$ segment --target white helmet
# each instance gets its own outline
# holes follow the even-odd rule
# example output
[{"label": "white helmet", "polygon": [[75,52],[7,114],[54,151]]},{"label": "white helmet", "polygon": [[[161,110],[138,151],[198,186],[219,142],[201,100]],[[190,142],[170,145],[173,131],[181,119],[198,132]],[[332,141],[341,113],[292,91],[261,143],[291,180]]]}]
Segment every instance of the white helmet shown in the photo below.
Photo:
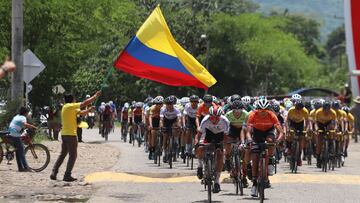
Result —
[{"label": "white helmet", "polygon": [[101,102],[101,106],[105,106],[105,102]]},{"label": "white helmet", "polygon": [[90,98],[90,95],[86,95],[86,99]]},{"label": "white helmet", "polygon": [[113,103],[113,101],[109,101],[109,104],[112,105]]},{"label": "white helmet", "polygon": [[190,102],[190,98],[188,97],[182,97],[180,100],[181,105],[184,106],[188,103]]},{"label": "white helmet", "polygon": [[302,98],[302,96],[298,94],[293,94],[291,98],[293,100],[301,100]]},{"label": "white helmet", "polygon": [[243,96],[241,100],[247,105],[251,103],[251,99],[250,96],[244,96],[244,98]]},{"label": "white helmet", "polygon": [[260,109],[267,109],[268,108],[270,104],[266,98],[265,98],[258,100],[257,107]]},{"label": "white helmet", "polygon": [[128,102],[127,101],[124,105],[125,108],[129,108],[129,106],[130,106]]},{"label": "white helmet", "polygon": [[158,96],[154,98],[153,103],[156,104],[163,104],[164,102],[164,98],[162,96]]}]

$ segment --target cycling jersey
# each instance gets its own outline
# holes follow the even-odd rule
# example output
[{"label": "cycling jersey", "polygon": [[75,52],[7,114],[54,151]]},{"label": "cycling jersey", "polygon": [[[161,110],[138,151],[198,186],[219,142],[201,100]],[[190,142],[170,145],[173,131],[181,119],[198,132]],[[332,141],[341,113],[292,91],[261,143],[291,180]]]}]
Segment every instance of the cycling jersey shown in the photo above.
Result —
[{"label": "cycling jersey", "polygon": [[160,118],[162,118],[170,120],[176,119],[177,117],[181,117],[181,113],[175,106],[172,111],[168,110],[166,107],[162,107],[160,111]]},{"label": "cycling jersey", "polygon": [[309,117],[311,120],[315,120],[315,117],[317,109],[314,109],[310,111]]},{"label": "cycling jersey", "polygon": [[205,104],[206,103],[202,103],[199,107],[197,111],[196,116],[200,118],[203,117],[204,117],[209,114],[209,108],[212,106],[214,107],[217,105],[214,103],[213,102],[211,106],[207,107]]},{"label": "cycling jersey", "polygon": [[294,107],[291,107],[288,112],[287,116],[288,120],[292,121],[293,122],[298,123],[303,122],[303,121],[308,119],[309,115],[308,110],[305,108],[303,108],[299,110]]},{"label": "cycling jersey", "polygon": [[149,116],[153,118],[160,118],[160,112],[161,108],[157,108],[156,105],[152,105],[154,106],[151,106],[149,112]]},{"label": "cycling jersey", "polygon": [[267,131],[273,128],[275,124],[276,125],[280,125],[279,121],[277,118],[277,117],[272,111],[268,110],[255,110],[251,112],[248,117],[247,126],[251,126],[256,129],[262,131]]},{"label": "cycling jersey", "polygon": [[331,109],[327,112],[324,111],[323,108],[321,108],[316,111],[315,118],[316,122],[323,124],[326,124],[330,122],[331,121],[336,121],[337,117],[336,113],[335,111]]},{"label": "cycling jersey", "polygon": [[195,118],[194,119],[196,118],[196,114],[198,109],[198,105],[195,109],[193,108],[192,107],[191,103],[187,103],[185,106],[184,112],[183,112],[185,116],[187,116],[191,118]]},{"label": "cycling jersey", "polygon": [[248,116],[249,113],[247,111],[243,110],[242,109],[241,114],[239,118],[236,118],[234,114],[233,110],[232,110],[225,114],[226,117],[229,121],[231,126],[233,126],[237,128],[241,128],[242,126],[246,125],[246,120]]},{"label": "cycling jersey", "polygon": [[[347,121],[352,124],[354,124],[355,121],[354,116],[350,113],[348,113],[347,116]],[[345,111],[345,113],[346,113],[346,112]]]},{"label": "cycling jersey", "polygon": [[338,109],[340,110],[333,110],[335,111],[337,116],[337,120],[339,120],[339,121],[347,118],[347,115],[345,111]]},{"label": "cycling jersey", "polygon": [[127,109],[123,107],[122,111],[121,109],[122,119],[125,120],[123,121],[128,120],[128,109]]},{"label": "cycling jersey", "polygon": [[[202,144],[205,139],[207,143],[208,142],[213,142],[213,141],[217,143],[222,141],[223,139],[223,135],[226,134],[226,135],[229,134],[229,129],[230,123],[228,119],[224,116],[222,115],[221,114],[220,119],[215,125],[212,121],[211,123],[210,116],[208,115],[204,117],[204,118],[200,125],[200,129],[201,135],[200,141]],[[217,134],[218,136],[222,135],[222,139],[218,137],[217,138]]]}]

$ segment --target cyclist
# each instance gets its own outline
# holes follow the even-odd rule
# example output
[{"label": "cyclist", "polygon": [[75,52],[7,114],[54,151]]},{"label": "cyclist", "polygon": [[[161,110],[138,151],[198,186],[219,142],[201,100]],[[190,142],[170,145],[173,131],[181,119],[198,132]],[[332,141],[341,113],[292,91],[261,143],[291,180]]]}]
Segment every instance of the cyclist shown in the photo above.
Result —
[{"label": "cyclist", "polygon": [[239,100],[241,101],[241,99],[240,95],[236,94],[232,95],[230,98],[230,103],[229,101],[227,105],[223,107],[223,112],[226,113],[231,110],[232,104],[234,101]]},{"label": "cyclist", "polygon": [[[228,136],[229,132],[230,123],[226,117],[222,115],[223,113],[221,107],[214,106],[209,108],[209,115],[205,116],[202,122],[201,121],[200,129],[197,134],[195,138],[195,146],[199,143],[203,144],[210,143],[217,143],[216,149],[217,147],[216,160],[216,164],[215,168],[216,170],[216,174],[214,188],[213,192],[217,193],[221,190],[220,185],[220,181],[219,181],[221,173],[223,166],[223,149],[222,144],[224,140],[224,136]],[[198,147],[196,152],[199,163],[197,171],[197,175],[199,179],[203,179],[203,161],[205,153],[204,147]]]},{"label": "cyclist", "polygon": [[199,107],[196,114],[196,125],[199,132],[200,130],[200,124],[202,120],[205,116],[209,114],[209,109],[211,106],[215,107],[216,105],[217,104],[213,103],[213,99],[211,95],[205,95],[203,98],[203,102]]},{"label": "cyclist", "polygon": [[[230,127],[229,134],[227,137],[227,141],[240,141],[240,136],[245,137],[246,121],[248,116],[248,112],[244,110],[245,106],[243,102],[240,100],[235,100],[232,104],[231,108],[232,110],[225,114],[225,117],[229,120],[230,124]],[[225,168],[229,171],[231,170],[230,164],[231,150],[232,152],[231,145],[231,144],[225,144]],[[245,175],[241,178],[241,179],[244,185],[244,187],[248,187],[248,183]],[[248,157],[246,152],[245,155],[244,163],[248,163]],[[246,164],[244,164],[244,169],[246,169]]]},{"label": "cyclist", "polygon": [[23,143],[21,139],[21,131],[25,128],[30,128],[37,129],[36,127],[32,125],[27,122],[27,118],[29,111],[26,107],[21,107],[19,111],[19,114],[14,117],[13,118],[10,124],[8,129],[10,133],[10,138],[14,144],[16,148],[16,158],[18,169],[21,172],[27,172],[31,171],[29,168],[25,158],[25,154],[24,147]]},{"label": "cyclist", "polygon": [[101,134],[103,138],[104,136],[105,131],[107,128],[109,133],[111,128],[112,128],[113,118],[113,113],[111,107],[109,103],[108,103],[104,105],[106,106],[105,107],[104,110],[101,115],[102,117],[102,132]]},{"label": "cyclist", "polygon": [[[128,127],[129,117],[129,103],[126,102],[121,110],[120,115],[121,128],[126,128]],[[126,135],[122,135],[123,138],[124,136],[124,140],[126,143],[127,132],[127,130],[125,131]]]},{"label": "cyclist", "polygon": [[346,126],[347,126],[345,130],[346,134],[345,135],[344,152],[344,157],[347,157],[347,151],[351,137],[348,135],[354,133],[354,125],[355,121],[354,117],[350,112],[350,108],[346,106],[345,106],[341,109],[346,112],[347,116],[346,122]]},{"label": "cyclist", "polygon": [[[331,109],[331,105],[329,101],[325,101],[320,109],[317,110],[315,116],[315,131],[321,130],[325,131],[326,129],[329,130],[333,130],[335,129],[337,116],[335,111]],[[317,167],[321,169],[321,163],[320,156],[323,140],[322,136],[318,135],[317,138],[316,154],[317,156]]]},{"label": "cyclist", "polygon": [[[144,136],[146,141],[145,152],[148,153],[149,151],[149,138],[150,134],[149,127],[149,122],[150,108],[153,104],[153,99],[152,97],[148,97],[144,102],[145,102],[145,104],[143,108],[143,115],[145,122],[145,131]],[[149,158],[150,160],[152,156],[150,152],[149,154]]]},{"label": "cyclist", "polygon": [[198,107],[199,101],[199,97],[196,95],[191,95],[189,99],[191,103],[187,103],[185,106],[184,113],[183,111],[184,116],[182,117],[184,126],[186,130],[184,135],[185,147],[185,156],[189,156],[192,152],[192,139],[194,139],[194,137],[191,137],[191,132],[196,132],[196,115]]},{"label": "cyclist", "polygon": [[[275,142],[275,128],[279,134],[277,140],[282,140],[283,136],[283,130],[276,116],[272,111],[268,110],[269,106],[269,103],[265,97],[257,102],[257,110],[252,111],[249,115],[247,123],[247,130],[246,137],[249,142],[253,141],[251,148],[251,157],[253,166],[252,167],[252,177],[253,185],[251,189],[251,195],[256,198],[257,194],[257,182],[258,170],[259,154],[258,147],[255,143],[263,143],[266,141],[270,143]],[[269,147],[268,151],[268,155],[269,159],[267,161],[269,166],[275,163],[273,158],[274,154],[274,147]],[[267,187],[270,187],[270,182],[271,181],[267,180]],[[251,137],[251,131],[254,134]],[[243,144],[245,140],[241,140]]]},{"label": "cyclist", "polygon": [[[137,127],[138,125],[143,123],[143,103],[141,102],[137,102],[135,103],[135,107],[132,111],[132,119],[133,129],[133,133],[136,134],[137,132],[137,130],[141,130],[142,133],[143,131],[142,127],[141,129],[138,129]],[[143,138],[139,138],[137,139],[141,139]],[[134,141],[133,139],[132,141]]]},{"label": "cyclist", "polygon": [[163,105],[164,99],[162,96],[158,96],[153,100],[153,104],[155,104],[150,107],[149,116],[149,128],[150,132],[149,137],[149,159],[153,158],[153,154],[155,150],[156,144],[156,137],[158,129],[155,130],[154,128],[159,128],[160,124],[160,111]]},{"label": "cyclist", "polygon": [[249,96],[245,96],[241,98],[241,99],[245,105],[245,109],[247,112],[251,112],[254,108],[251,104],[251,97]]},{"label": "cyclist", "polygon": [[135,105],[133,101],[129,109],[128,110],[129,126],[129,131],[130,137],[129,142],[131,145],[132,141],[132,138],[134,133],[133,128],[133,113],[132,113],[135,108]]},{"label": "cyclist", "polygon": [[[287,115],[285,124],[286,124],[288,130],[293,129],[294,131],[298,131],[303,132],[303,131],[308,129],[308,119],[309,115],[308,111],[301,100],[295,100],[294,106],[290,108]],[[300,136],[299,139],[299,149],[300,151],[299,156],[297,161],[297,165],[300,166],[302,165],[301,154],[304,148],[305,144],[305,136]],[[287,136],[287,140],[286,138],[288,148],[290,145],[291,147],[291,141],[292,143],[294,137],[290,136]],[[296,152],[292,151],[295,150],[290,148],[288,150],[287,156],[288,155]]]},{"label": "cyclist", "polygon": [[163,158],[163,163],[167,163],[169,158],[173,158],[167,154],[168,140],[169,142],[168,135],[168,130],[172,130],[172,134],[175,139],[173,140],[177,141],[178,134],[176,130],[175,130],[171,128],[176,127],[180,128],[181,126],[181,112],[175,107],[173,106],[176,104],[176,100],[177,100],[175,96],[168,96],[164,101],[165,105],[166,106],[161,108],[160,115],[160,128],[161,128],[165,127],[166,129],[163,135],[163,147],[165,152],[165,156]]}]

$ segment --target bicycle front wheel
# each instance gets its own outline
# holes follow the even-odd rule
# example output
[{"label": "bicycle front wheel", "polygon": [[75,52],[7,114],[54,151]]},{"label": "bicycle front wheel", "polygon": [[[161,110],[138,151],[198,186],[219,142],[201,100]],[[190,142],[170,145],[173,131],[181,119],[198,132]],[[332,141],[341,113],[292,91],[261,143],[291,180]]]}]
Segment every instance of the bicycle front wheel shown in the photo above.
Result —
[{"label": "bicycle front wheel", "polygon": [[50,153],[47,147],[41,144],[34,144],[27,146],[25,149],[25,158],[28,164],[29,168],[36,172],[40,172],[44,170],[48,165],[50,161]]},{"label": "bicycle front wheel", "polygon": [[2,162],[4,155],[3,149],[0,143],[0,164]]}]

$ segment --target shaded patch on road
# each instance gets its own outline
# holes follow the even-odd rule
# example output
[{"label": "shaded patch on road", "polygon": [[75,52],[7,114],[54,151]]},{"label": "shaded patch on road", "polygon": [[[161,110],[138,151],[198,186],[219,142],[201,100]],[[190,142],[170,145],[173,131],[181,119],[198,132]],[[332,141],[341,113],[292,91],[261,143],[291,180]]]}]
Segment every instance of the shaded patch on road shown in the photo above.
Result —
[{"label": "shaded patch on road", "polygon": [[109,197],[122,200],[129,201],[139,201],[143,199],[144,199],[145,195],[141,194],[131,194],[125,193],[121,193],[119,194],[113,195],[109,195]]},{"label": "shaded patch on road", "polygon": [[181,172],[175,173],[160,173],[142,172],[124,172],[131,175],[135,175],[147,177],[154,178],[167,178],[184,177],[195,176],[196,174],[194,172],[190,173],[179,173]]}]

